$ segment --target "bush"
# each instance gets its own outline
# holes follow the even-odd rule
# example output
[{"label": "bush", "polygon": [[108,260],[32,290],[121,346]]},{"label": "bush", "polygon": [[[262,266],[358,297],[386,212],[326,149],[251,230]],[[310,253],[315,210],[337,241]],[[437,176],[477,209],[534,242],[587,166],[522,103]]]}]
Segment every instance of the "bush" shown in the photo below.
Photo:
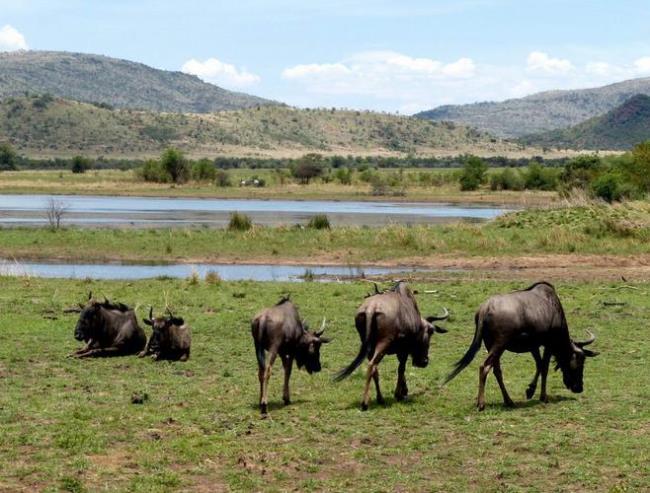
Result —
[{"label": "bush", "polygon": [[613,202],[622,200],[624,198],[628,198],[634,195],[634,187],[625,181],[621,174],[615,171],[609,171],[597,177],[591,184],[591,191],[593,195],[610,203]]},{"label": "bush", "polygon": [[483,161],[483,160],[475,156],[469,156],[466,160],[459,180],[461,191],[470,191],[478,189],[480,185],[484,183],[486,178],[485,177],[487,169],[487,165]]},{"label": "bush", "polygon": [[507,168],[502,171],[495,173],[490,176],[490,186],[491,190],[508,190],[519,191],[523,190],[525,186],[524,181],[520,173],[510,168]]},{"label": "bush", "polygon": [[72,158],[71,169],[72,173],[79,174],[84,173],[89,169],[90,169],[92,165],[91,161],[87,158],[82,156],[76,156]]},{"label": "bush", "polygon": [[334,174],[334,178],[339,182],[344,185],[350,185],[352,182],[352,172],[349,168],[345,167],[337,168]]},{"label": "bush", "polygon": [[206,159],[202,159],[192,164],[192,179],[198,181],[211,181],[215,180],[216,176],[216,169],[214,165],[210,160]]},{"label": "bush", "polygon": [[553,168],[544,167],[538,163],[532,163],[524,173],[524,183],[526,189],[543,190],[555,190],[557,186],[557,173]]},{"label": "bush", "polygon": [[595,155],[589,155],[587,156],[578,156],[567,163],[564,168],[559,177],[562,188],[566,191],[577,188],[587,189],[589,185],[598,173],[602,170],[603,164],[600,158]]},{"label": "bush", "polygon": [[216,186],[221,187],[229,187],[231,186],[231,182],[229,174],[226,171],[222,170],[216,170],[215,178],[215,182]]},{"label": "bush", "polygon": [[319,229],[330,229],[330,222],[328,216],[324,214],[318,214],[311,217],[307,225],[308,228]]},{"label": "bush", "polygon": [[0,171],[5,170],[15,170],[17,165],[18,157],[15,151],[11,145],[7,143],[0,143]]},{"label": "bush", "polygon": [[159,161],[155,160],[148,160],[139,168],[136,171],[137,176],[141,179],[148,182],[167,183],[171,181],[170,177],[164,169]]},{"label": "bush", "polygon": [[162,167],[170,177],[173,183],[183,183],[187,181],[190,175],[190,170],[189,165],[181,151],[174,148],[169,148],[164,151],[161,157],[161,163]]},{"label": "bush", "polygon": [[236,211],[231,214],[229,223],[228,230],[233,231],[249,231],[252,227],[252,220],[248,215],[240,213]]},{"label": "bush", "polygon": [[304,156],[297,161],[291,169],[292,175],[302,184],[307,184],[314,178],[321,176],[325,168],[325,164],[322,155],[313,153]]}]

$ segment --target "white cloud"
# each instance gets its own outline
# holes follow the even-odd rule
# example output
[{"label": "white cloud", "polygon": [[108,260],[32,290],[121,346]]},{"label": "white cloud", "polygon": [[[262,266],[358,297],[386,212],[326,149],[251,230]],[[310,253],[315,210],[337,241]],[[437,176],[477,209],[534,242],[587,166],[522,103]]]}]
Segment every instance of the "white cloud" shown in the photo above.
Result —
[{"label": "white cloud", "polygon": [[472,59],[468,58],[462,58],[455,62],[445,65],[442,70],[443,74],[450,77],[466,78],[473,77],[476,71],[476,66]]},{"label": "white cloud", "polygon": [[634,67],[637,73],[644,74],[650,73],[650,57],[644,57],[637,59],[634,63]]},{"label": "white cloud", "polygon": [[566,74],[574,69],[573,65],[569,60],[550,57],[548,54],[538,51],[534,51],[529,54],[527,60],[527,69],[531,72],[543,73],[550,75]]},{"label": "white cloud", "polygon": [[283,70],[282,77],[286,79],[298,79],[310,76],[333,76],[346,75],[351,72],[346,66],[340,63],[335,63],[333,64],[311,64],[297,65]]},{"label": "white cloud", "polygon": [[0,30],[0,51],[6,51],[27,50],[28,46],[24,36],[20,32],[10,25],[5,25]]},{"label": "white cloud", "polygon": [[245,69],[238,68],[231,64],[225,63],[215,58],[209,58],[204,61],[200,61],[195,59],[190,59],[183,64],[181,70],[186,73],[198,76],[202,80],[224,86],[237,88],[250,86],[259,83],[261,79],[258,75],[249,72]]}]

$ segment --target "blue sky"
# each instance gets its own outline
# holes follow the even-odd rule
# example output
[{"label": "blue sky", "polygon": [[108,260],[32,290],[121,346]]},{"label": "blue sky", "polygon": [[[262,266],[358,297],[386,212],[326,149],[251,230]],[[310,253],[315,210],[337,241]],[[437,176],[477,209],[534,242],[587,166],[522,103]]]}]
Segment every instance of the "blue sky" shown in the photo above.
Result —
[{"label": "blue sky", "polygon": [[596,86],[635,77],[650,76],[650,9],[646,0],[593,1],[579,0],[477,0],[381,1],[341,0],[321,1],[297,0],[127,1],[0,0],[0,51],[20,48],[97,53],[141,62],[159,68],[191,72],[222,87],[252,93],[300,106],[330,106],[371,109],[409,113],[447,103],[461,103],[519,97],[540,90]]}]

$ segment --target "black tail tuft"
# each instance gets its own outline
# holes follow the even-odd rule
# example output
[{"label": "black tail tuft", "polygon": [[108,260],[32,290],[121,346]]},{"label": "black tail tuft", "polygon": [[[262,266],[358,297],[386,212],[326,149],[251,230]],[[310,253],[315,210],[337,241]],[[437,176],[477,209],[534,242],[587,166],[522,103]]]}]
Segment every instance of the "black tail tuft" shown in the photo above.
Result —
[{"label": "black tail tuft", "polygon": [[337,382],[343,380],[354,372],[362,363],[364,359],[368,356],[370,348],[370,344],[369,342],[373,323],[374,315],[365,315],[362,321],[360,316],[355,321],[361,341],[361,345],[358,353],[354,360],[346,367],[334,375],[333,380]]}]

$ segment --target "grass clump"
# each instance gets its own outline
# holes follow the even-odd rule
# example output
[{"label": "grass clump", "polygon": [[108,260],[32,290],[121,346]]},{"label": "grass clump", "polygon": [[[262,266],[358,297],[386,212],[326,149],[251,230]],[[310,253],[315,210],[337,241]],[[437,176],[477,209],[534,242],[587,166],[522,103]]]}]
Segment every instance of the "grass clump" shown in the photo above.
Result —
[{"label": "grass clump", "polygon": [[210,285],[219,285],[222,281],[222,279],[218,272],[217,272],[213,270],[210,270],[206,273],[205,278],[205,282]]},{"label": "grass clump", "polygon": [[317,229],[319,230],[324,229],[330,229],[331,227],[329,219],[327,215],[323,214],[318,214],[311,217],[307,225],[308,228]]},{"label": "grass clump", "polygon": [[228,230],[233,231],[249,231],[252,227],[252,219],[247,215],[236,211],[231,214],[228,226]]}]

